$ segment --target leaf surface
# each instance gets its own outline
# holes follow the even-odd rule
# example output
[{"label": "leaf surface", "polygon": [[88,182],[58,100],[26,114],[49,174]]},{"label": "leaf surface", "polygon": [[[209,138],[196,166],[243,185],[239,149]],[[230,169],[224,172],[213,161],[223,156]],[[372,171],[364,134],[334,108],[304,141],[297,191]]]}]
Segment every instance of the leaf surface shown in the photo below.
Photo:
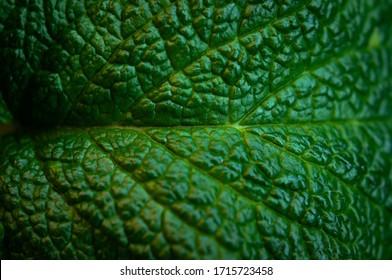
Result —
[{"label": "leaf surface", "polygon": [[74,259],[339,259],[388,259],[392,257],[392,117],[392,44],[391,1],[344,1],[243,1],[220,4],[192,1],[138,1],[136,5],[120,1],[50,2],[36,1],[27,5],[3,1],[0,5],[0,58],[5,64],[0,71],[1,87],[5,102],[0,103],[0,112],[8,106],[14,118],[30,129],[18,134],[3,135],[0,139],[0,201],[1,233],[5,258]]}]

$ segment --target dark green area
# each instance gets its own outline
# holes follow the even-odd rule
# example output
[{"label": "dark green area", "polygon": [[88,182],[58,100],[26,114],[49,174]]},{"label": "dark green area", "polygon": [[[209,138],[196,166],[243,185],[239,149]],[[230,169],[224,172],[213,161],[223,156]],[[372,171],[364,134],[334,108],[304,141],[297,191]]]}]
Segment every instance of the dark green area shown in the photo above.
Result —
[{"label": "dark green area", "polygon": [[12,117],[12,115],[8,109],[3,98],[3,96],[0,91],[0,134],[1,132],[1,127],[7,125],[11,124],[13,122]]}]

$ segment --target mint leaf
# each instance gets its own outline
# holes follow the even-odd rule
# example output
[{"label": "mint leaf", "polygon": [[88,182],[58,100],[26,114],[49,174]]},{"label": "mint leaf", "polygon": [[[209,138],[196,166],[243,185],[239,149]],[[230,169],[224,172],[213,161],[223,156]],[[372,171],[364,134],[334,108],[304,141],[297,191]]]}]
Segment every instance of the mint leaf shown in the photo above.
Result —
[{"label": "mint leaf", "polygon": [[[380,258],[388,256],[392,204],[390,184],[378,176],[388,171],[391,128],[376,122],[363,125],[343,124],[337,127],[328,125],[271,127],[260,126],[236,129],[231,127],[211,128],[148,128],[142,131],[126,128],[101,128],[82,130],[61,130],[23,138],[17,141],[11,135],[4,144],[7,157],[2,163],[4,186],[2,190],[6,225],[12,225],[16,216],[19,223],[9,230],[13,240],[8,246],[19,249],[11,254],[17,258],[203,258],[341,258]],[[373,135],[373,131],[380,131],[385,138]],[[37,243],[25,242],[26,234]],[[33,227],[25,233],[20,229],[26,227]]]},{"label": "mint leaf", "polygon": [[0,137],[0,228],[4,258],[33,259],[374,259],[392,258],[392,173],[391,169],[392,137],[391,23],[392,1],[347,1],[272,1],[217,4],[189,1],[123,3],[119,1],[88,1],[84,3],[36,2],[27,5],[11,2],[0,2],[0,59],[5,63],[0,72],[0,89],[8,106],[16,119],[30,129]]},{"label": "mint leaf", "polygon": [[[151,5],[142,1],[139,6],[114,2],[110,5],[100,1],[67,5],[48,3],[47,5],[35,4],[30,15],[23,15],[24,7],[15,6],[5,22],[0,45],[3,47],[0,55],[6,63],[1,75],[10,81],[0,85],[0,88],[19,119],[34,125],[40,124],[97,125],[124,124],[173,126],[172,125],[214,125],[241,122],[272,96],[290,95],[284,98],[288,104],[312,121],[316,114],[318,119],[342,118],[341,111],[319,113],[316,108],[302,108],[290,103],[300,100],[300,103],[306,104],[317,98],[317,103],[327,103],[329,111],[339,110],[335,104],[337,97],[330,92],[343,84],[351,84],[358,78],[361,79],[357,86],[363,95],[354,95],[356,88],[341,89],[340,98],[348,98],[347,103],[354,103],[354,107],[366,102],[370,94],[386,98],[385,102],[390,102],[390,94],[374,93],[366,89],[378,81],[368,81],[369,78],[388,80],[388,73],[376,68],[381,66],[389,69],[391,44],[383,44],[387,39],[383,34],[383,12],[391,10],[388,1],[374,5],[373,1],[364,1],[360,6],[356,1],[329,3],[328,1],[300,1],[289,4],[278,4],[271,1],[262,4],[234,3],[216,7],[213,4],[188,3],[183,1]],[[338,71],[351,76],[327,89],[321,88],[306,99],[305,96],[293,96],[293,93],[278,93],[281,90],[286,91],[297,83],[315,83],[315,78],[327,80]],[[374,63],[372,60],[378,55],[365,50],[383,49]],[[383,81],[379,81],[378,86],[383,87]],[[18,22],[22,29],[14,27]],[[310,104],[323,107],[325,104]],[[280,118],[275,118],[275,122],[281,122]],[[344,101],[340,106],[348,106]],[[314,89],[308,88],[308,94]]]}]

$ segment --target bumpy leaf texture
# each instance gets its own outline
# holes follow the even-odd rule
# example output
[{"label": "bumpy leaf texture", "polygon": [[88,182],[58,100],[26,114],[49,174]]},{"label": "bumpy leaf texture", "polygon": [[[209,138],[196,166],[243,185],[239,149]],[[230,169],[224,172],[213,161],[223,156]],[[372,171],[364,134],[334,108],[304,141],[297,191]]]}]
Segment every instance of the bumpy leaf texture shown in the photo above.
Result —
[{"label": "bumpy leaf texture", "polygon": [[0,91],[5,102],[0,101],[1,123],[7,123],[13,118],[25,128],[21,132],[3,134],[0,138],[0,232],[2,258],[44,259],[392,259],[392,16],[392,1],[355,0],[253,1],[54,1],[8,1],[0,1]]}]

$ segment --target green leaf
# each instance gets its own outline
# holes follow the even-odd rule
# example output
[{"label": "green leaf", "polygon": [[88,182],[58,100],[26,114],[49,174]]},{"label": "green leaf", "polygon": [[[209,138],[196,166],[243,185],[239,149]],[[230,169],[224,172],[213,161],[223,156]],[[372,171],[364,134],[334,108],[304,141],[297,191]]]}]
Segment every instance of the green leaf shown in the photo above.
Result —
[{"label": "green leaf", "polygon": [[217,4],[207,1],[137,1],[137,5],[121,1],[47,2],[19,3],[0,1],[0,60],[4,62],[0,72],[0,90],[8,107],[16,119],[29,130],[0,137],[0,237],[3,257],[22,259],[392,259],[392,42],[392,1],[312,1],[242,1]]},{"label": "green leaf", "polygon": [[[125,128],[106,128],[58,130],[16,139],[10,135],[3,143],[6,156],[1,165],[3,185],[1,190],[4,210],[4,221],[12,238],[7,245],[13,258],[233,258],[330,258],[335,259],[358,258],[386,258],[390,252],[392,196],[390,180],[386,181],[385,173],[390,172],[390,148],[392,128],[375,121],[364,125],[348,123],[340,124],[275,127],[271,126],[203,128],[148,128],[141,130]],[[31,242],[25,242],[27,235]]]}]

